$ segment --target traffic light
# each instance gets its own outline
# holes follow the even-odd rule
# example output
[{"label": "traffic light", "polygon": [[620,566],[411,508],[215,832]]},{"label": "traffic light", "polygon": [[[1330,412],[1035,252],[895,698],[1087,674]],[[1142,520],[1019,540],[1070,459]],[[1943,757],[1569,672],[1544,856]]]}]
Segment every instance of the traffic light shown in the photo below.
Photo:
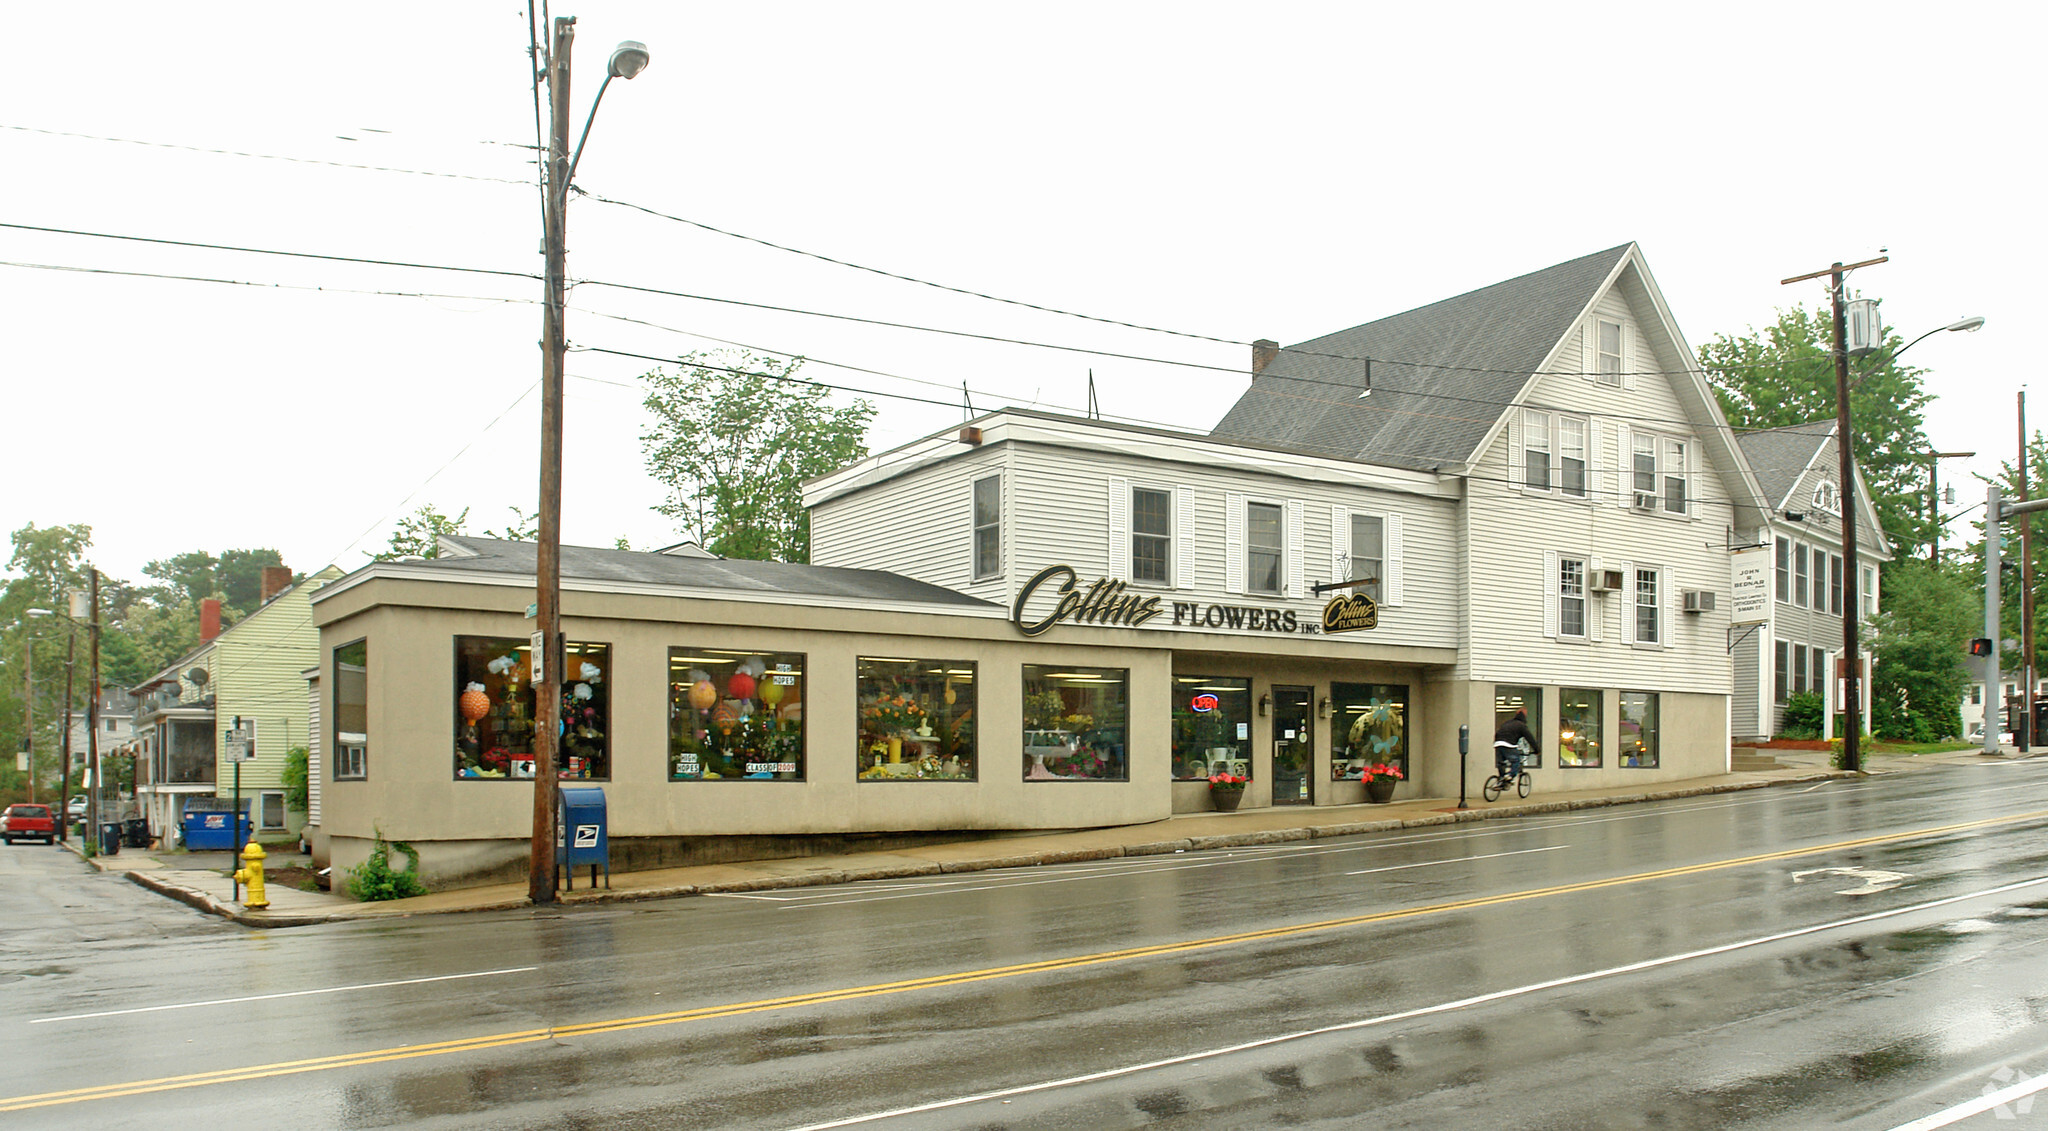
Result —
[{"label": "traffic light", "polygon": [[1987,638],[1972,638],[1968,645],[1968,655],[1979,657],[1989,656],[1992,651],[1992,641]]}]

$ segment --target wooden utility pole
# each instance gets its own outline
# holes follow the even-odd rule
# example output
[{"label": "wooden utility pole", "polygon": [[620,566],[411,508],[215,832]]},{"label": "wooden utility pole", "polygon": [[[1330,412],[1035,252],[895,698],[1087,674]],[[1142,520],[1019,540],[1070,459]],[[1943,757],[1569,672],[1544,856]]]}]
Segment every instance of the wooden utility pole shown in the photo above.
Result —
[{"label": "wooden utility pole", "polygon": [[100,667],[99,574],[96,567],[89,567],[90,633],[90,656],[91,660],[89,689],[91,698],[86,711],[88,730],[88,762],[92,787],[88,792],[88,842],[97,852],[103,838],[99,806],[104,787],[97,743],[100,694]]},{"label": "wooden utility pole", "polygon": [[560,523],[563,452],[563,395],[566,208],[570,162],[570,80],[574,17],[555,18],[547,67],[550,102],[550,141],[547,159],[540,489],[536,556],[536,636],[533,660],[541,672],[531,683],[535,696],[534,781],[528,898],[537,906],[555,902],[555,801],[561,701]]},{"label": "wooden utility pole", "polygon": [[1849,406],[1849,373],[1843,288],[1847,271],[1887,262],[1889,257],[1882,256],[1846,266],[1838,261],[1825,270],[1782,280],[1781,285],[1829,276],[1833,327],[1833,350],[1836,373],[1836,437],[1838,446],[1843,548],[1845,560],[1845,604],[1843,618],[1844,695],[1843,700],[1843,770],[1860,772],[1861,705],[1862,697],[1859,634],[1861,604],[1858,591],[1860,568],[1856,532],[1855,489],[1851,416]]},{"label": "wooden utility pole", "polygon": [[[62,741],[62,775],[56,809],[59,815],[59,841],[68,844],[68,831],[70,824],[68,809],[72,760],[71,739],[71,706],[73,702],[73,673],[75,666],[76,621],[72,619],[67,644],[65,699],[65,723]],[[70,608],[75,612],[75,602]]]}]

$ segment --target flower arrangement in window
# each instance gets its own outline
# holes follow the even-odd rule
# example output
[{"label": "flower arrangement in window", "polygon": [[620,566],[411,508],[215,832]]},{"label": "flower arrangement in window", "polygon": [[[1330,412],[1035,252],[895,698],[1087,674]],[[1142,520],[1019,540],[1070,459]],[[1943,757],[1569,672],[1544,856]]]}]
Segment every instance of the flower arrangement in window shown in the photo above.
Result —
[{"label": "flower arrangement in window", "polygon": [[[801,684],[803,657],[799,654],[730,652],[671,648],[670,780],[796,780],[802,773],[804,738]],[[686,667],[681,655],[702,653],[701,666]]]},{"label": "flower arrangement in window", "polygon": [[899,694],[877,697],[862,709],[862,730],[880,734],[917,732],[929,735],[930,731],[927,711],[917,700]]}]

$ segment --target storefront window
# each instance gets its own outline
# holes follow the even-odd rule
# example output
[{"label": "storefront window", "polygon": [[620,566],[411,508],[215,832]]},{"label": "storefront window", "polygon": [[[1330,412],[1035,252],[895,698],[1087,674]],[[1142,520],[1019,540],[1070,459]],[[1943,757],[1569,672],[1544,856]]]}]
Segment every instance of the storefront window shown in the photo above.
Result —
[{"label": "storefront window", "polygon": [[[1543,693],[1541,687],[1497,685],[1495,695],[1495,722],[1496,730],[1510,720],[1519,709],[1528,711],[1527,721],[1533,736],[1540,739],[1543,716]],[[1542,763],[1542,751],[1535,751],[1524,756],[1524,768],[1539,768]],[[1490,739],[1485,745],[1491,747]]]},{"label": "storefront window", "polygon": [[670,711],[670,780],[802,780],[805,754],[803,654],[671,648],[669,653]]},{"label": "storefront window", "polygon": [[965,661],[864,658],[857,659],[858,733],[862,780],[972,780],[976,777],[975,664]]},{"label": "storefront window", "polygon": [[[455,723],[454,776],[461,779],[529,779],[535,776],[534,749],[536,705],[532,686],[530,644],[522,638],[455,637]],[[567,642],[566,647],[558,773],[562,779],[609,779],[609,644]]]},{"label": "storefront window", "polygon": [[1213,773],[1226,772],[1250,778],[1250,731],[1251,703],[1249,679],[1175,675],[1173,682],[1172,725],[1172,768],[1174,780],[1205,780]]},{"label": "storefront window", "polygon": [[1658,768],[1660,729],[1658,693],[1623,691],[1620,695],[1620,765],[1631,768]]},{"label": "storefront window", "polygon": [[1407,686],[1403,685],[1332,683],[1330,696],[1333,704],[1332,751],[1332,780],[1361,780],[1363,769],[1375,764],[1390,764],[1408,776],[1408,751]]},{"label": "storefront window", "polygon": [[1600,690],[1565,688],[1560,690],[1560,720],[1557,747],[1560,767],[1598,767],[1602,765],[1602,742],[1603,694]]},{"label": "storefront window", "polygon": [[1023,666],[1023,767],[1025,780],[1128,780],[1126,751],[1128,687],[1128,670],[1027,664]]}]

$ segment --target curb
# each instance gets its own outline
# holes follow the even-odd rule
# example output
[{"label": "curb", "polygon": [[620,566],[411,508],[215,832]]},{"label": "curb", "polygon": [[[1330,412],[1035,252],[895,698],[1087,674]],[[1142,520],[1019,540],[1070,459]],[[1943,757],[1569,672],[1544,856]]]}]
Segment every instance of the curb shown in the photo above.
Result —
[{"label": "curb", "polygon": [[[954,874],[1129,857],[1143,857],[1222,848],[1277,844],[1635,804],[1869,776],[1865,773],[1829,770],[1801,776],[1476,808],[1441,810],[1418,816],[1208,835],[1108,847],[1013,854],[972,860],[822,869],[797,874],[625,890],[594,889],[558,892],[558,904],[573,906],[642,902],[695,895],[732,894],[840,884],[870,880]],[[452,908],[401,908],[362,904],[343,911],[317,914],[252,911],[141,871],[126,871],[125,876],[134,883],[205,912],[254,928],[279,928],[368,919],[535,908],[527,897]],[[94,858],[86,861],[107,872]]]}]

